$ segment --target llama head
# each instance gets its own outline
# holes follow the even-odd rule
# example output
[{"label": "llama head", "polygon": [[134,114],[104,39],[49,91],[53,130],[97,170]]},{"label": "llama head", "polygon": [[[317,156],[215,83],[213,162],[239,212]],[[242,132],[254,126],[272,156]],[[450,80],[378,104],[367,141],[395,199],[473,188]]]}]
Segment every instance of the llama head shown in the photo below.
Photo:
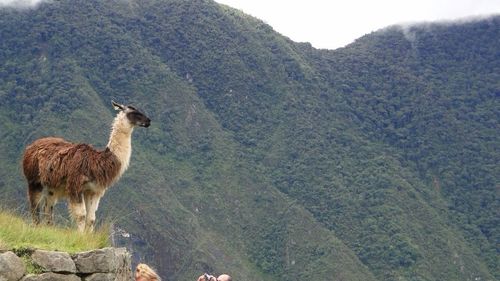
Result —
[{"label": "llama head", "polygon": [[143,113],[134,107],[129,105],[123,105],[112,101],[112,104],[115,109],[115,110],[120,111],[120,113],[118,113],[124,115],[123,116],[129,123],[132,127],[138,126],[143,127],[149,127],[150,125],[151,120]]}]

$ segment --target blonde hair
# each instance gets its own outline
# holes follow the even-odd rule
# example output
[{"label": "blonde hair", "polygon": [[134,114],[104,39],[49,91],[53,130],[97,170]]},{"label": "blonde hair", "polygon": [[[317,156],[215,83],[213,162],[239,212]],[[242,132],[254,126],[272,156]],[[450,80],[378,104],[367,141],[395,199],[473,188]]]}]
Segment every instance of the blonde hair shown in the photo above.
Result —
[{"label": "blonde hair", "polygon": [[140,263],[142,264],[138,264],[136,268],[135,277],[136,280],[140,277],[148,281],[161,281],[161,279],[155,271],[147,265]]}]

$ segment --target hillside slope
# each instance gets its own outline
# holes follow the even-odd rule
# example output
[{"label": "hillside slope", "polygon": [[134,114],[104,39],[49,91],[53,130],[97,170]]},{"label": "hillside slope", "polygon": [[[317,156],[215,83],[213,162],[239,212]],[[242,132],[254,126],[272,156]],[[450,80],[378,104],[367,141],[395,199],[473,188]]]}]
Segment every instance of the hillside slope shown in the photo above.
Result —
[{"label": "hillside slope", "polygon": [[[135,148],[130,170],[118,184],[107,193],[102,203],[103,217],[107,217],[131,233],[144,255],[143,260],[156,266],[162,275],[172,280],[190,280],[201,272],[228,271],[241,280],[261,279],[270,281],[287,275],[323,279],[329,276],[345,276],[350,279],[375,278],[350,250],[331,232],[315,221],[310,214],[281,194],[240,157],[237,145],[221,127],[198,97],[197,90],[146,47],[136,33],[129,30],[126,21],[143,7],[132,7],[124,2],[61,1],[42,5],[36,10],[2,10],[2,92],[1,112],[4,122],[2,153],[2,178],[6,196],[3,204],[16,206],[11,199],[24,200],[25,189],[18,163],[24,146],[37,137],[48,135],[64,136],[71,140],[93,143],[97,147],[104,146],[111,120],[110,99],[136,104],[145,108],[155,125],[147,130],[135,132]],[[283,251],[282,246],[286,246],[286,261]]]},{"label": "hillside slope", "polygon": [[[397,154],[402,164],[409,167],[422,183],[438,191],[437,196],[445,200],[448,220],[459,228],[476,253],[484,258],[494,272],[499,273],[498,244],[500,237],[498,213],[500,209],[500,201],[498,197],[499,125],[498,113],[500,88],[499,77],[500,65],[498,45],[500,41],[499,16],[485,20],[458,24],[441,24],[404,27],[392,27],[360,39],[348,48],[332,52],[323,52],[319,56],[322,62],[329,61],[329,65],[317,65],[328,78],[331,87],[336,89],[355,112],[361,126],[373,132],[372,138],[397,149]],[[356,66],[340,68],[344,65]]]},{"label": "hillside slope", "polygon": [[104,197],[99,216],[130,232],[132,238],[119,240],[136,251],[136,258],[156,266],[165,280],[191,280],[202,272],[230,272],[237,280],[466,280],[499,278],[498,257],[498,174],[499,42],[500,18],[457,25],[440,25],[389,28],[366,36],[343,49],[332,51],[316,50],[305,44],[295,44],[255,18],[208,0],[80,1],[61,0],[41,4],[38,8],[26,10],[0,9],[0,136],[4,140],[0,145],[0,204],[25,211],[25,190],[19,162],[24,146],[39,136],[56,135],[104,148],[112,117],[109,99],[141,106],[153,120],[152,127],[134,131],[134,150],[129,171]]}]

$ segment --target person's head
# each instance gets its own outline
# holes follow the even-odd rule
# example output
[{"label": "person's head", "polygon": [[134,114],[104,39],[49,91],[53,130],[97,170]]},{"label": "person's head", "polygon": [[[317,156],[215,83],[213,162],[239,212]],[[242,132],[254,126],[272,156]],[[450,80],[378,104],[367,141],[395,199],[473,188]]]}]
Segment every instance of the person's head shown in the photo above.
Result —
[{"label": "person's head", "polygon": [[216,277],[212,275],[205,273],[204,274],[198,277],[197,281],[217,281]]},{"label": "person's head", "polygon": [[232,281],[232,277],[226,274],[222,274],[217,277],[217,281]]},{"label": "person's head", "polygon": [[135,281],[161,281],[161,279],[154,270],[149,267],[148,265],[142,263],[137,265],[135,273]]}]

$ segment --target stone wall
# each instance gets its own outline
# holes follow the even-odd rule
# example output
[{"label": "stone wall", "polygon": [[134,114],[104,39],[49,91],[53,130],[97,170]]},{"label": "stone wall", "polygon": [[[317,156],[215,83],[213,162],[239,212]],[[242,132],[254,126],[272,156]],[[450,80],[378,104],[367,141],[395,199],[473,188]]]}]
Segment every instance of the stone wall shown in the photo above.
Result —
[{"label": "stone wall", "polygon": [[105,248],[91,251],[78,253],[73,255],[63,252],[38,250],[6,251],[0,254],[0,281],[109,281],[129,281],[133,280],[131,266],[131,257],[128,251],[124,248]]}]

